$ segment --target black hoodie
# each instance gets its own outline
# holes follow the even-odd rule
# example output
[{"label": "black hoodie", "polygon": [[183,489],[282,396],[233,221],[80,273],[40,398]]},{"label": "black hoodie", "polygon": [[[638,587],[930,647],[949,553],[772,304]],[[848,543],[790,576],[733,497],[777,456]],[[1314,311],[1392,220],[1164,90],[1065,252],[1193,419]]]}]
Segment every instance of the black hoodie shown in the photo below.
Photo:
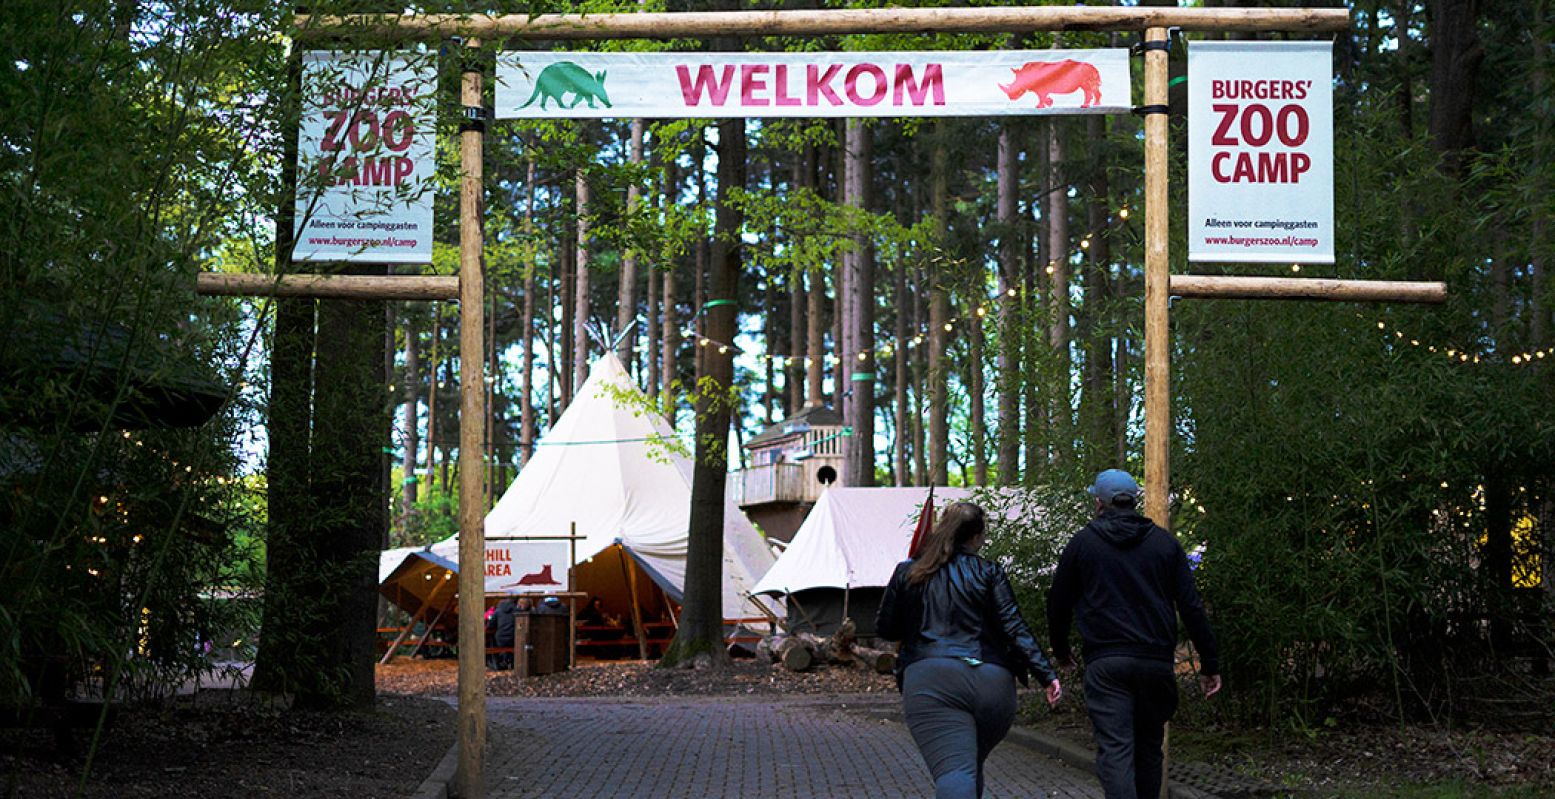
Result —
[{"label": "black hoodie", "polygon": [[1194,582],[1184,550],[1171,534],[1131,510],[1109,509],[1092,521],[1071,539],[1061,556],[1048,597],[1049,640],[1056,660],[1070,659],[1069,628],[1071,615],[1075,615],[1086,659],[1091,662],[1114,654],[1173,662],[1178,637],[1176,617],[1180,614],[1200,657],[1200,673],[1206,676],[1220,674],[1215,640]]}]

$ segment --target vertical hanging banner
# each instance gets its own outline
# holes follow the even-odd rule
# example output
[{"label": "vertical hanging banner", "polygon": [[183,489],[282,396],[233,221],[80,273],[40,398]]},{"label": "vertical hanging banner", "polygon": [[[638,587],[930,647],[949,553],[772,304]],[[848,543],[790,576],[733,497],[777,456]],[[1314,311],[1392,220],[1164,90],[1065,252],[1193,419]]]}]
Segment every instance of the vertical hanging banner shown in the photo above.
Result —
[{"label": "vertical hanging banner", "polygon": [[508,51],[498,55],[495,115],[499,118],[922,117],[1124,113],[1130,110],[1129,52],[1120,48],[1099,50],[757,53],[616,53]]},{"label": "vertical hanging banner", "polygon": [[1332,42],[1194,42],[1190,44],[1188,64],[1189,208],[1188,245],[1190,262],[1334,263]]},{"label": "vertical hanging banner", "polygon": [[310,52],[303,55],[302,91],[294,261],[340,261],[382,263],[430,263],[432,255],[433,179],[435,172],[436,68],[432,55],[373,52]]}]

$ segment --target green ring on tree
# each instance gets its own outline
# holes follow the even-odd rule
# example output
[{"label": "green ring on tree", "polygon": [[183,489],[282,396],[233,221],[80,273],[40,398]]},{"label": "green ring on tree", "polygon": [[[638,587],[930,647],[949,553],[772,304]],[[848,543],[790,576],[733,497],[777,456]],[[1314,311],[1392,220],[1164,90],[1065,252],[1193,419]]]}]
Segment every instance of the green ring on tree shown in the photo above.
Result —
[{"label": "green ring on tree", "polygon": [[876,373],[872,372],[853,372],[849,378],[853,381],[870,381],[876,379]]},{"label": "green ring on tree", "polygon": [[702,307],[704,313],[709,309],[725,305],[732,306],[736,304],[734,299],[713,299],[713,300],[706,301]]},{"label": "green ring on tree", "polygon": [[1179,76],[1169,80],[1168,83],[1169,88],[1173,86],[1178,85],[1187,81],[1187,76]]}]

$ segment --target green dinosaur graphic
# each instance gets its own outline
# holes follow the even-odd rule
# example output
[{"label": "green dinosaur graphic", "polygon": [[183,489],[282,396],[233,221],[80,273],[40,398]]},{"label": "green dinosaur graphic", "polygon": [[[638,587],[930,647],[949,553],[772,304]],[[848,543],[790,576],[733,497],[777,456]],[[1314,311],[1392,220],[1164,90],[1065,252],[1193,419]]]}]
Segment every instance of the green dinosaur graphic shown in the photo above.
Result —
[{"label": "green dinosaur graphic", "polygon": [[[596,99],[603,103],[606,108],[612,107],[604,85],[607,73],[603,71],[592,74],[574,62],[557,62],[544,68],[537,77],[533,94],[520,108],[526,108],[539,100],[542,110],[546,109],[548,101],[555,100],[562,109],[571,109],[580,103],[586,100],[590,108],[597,108]],[[570,93],[574,96],[570,105],[564,102],[563,96]]]}]

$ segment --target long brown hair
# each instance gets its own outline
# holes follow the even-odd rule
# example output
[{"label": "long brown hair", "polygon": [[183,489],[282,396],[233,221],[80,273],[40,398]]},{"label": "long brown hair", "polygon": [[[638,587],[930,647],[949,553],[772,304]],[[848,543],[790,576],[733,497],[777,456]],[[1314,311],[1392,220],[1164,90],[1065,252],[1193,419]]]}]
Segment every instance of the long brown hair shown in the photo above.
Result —
[{"label": "long brown hair", "polygon": [[919,554],[908,571],[907,577],[909,585],[918,585],[924,583],[952,558],[965,544],[983,533],[986,527],[984,510],[978,505],[968,502],[955,502],[946,507],[938,522],[922,542]]}]

